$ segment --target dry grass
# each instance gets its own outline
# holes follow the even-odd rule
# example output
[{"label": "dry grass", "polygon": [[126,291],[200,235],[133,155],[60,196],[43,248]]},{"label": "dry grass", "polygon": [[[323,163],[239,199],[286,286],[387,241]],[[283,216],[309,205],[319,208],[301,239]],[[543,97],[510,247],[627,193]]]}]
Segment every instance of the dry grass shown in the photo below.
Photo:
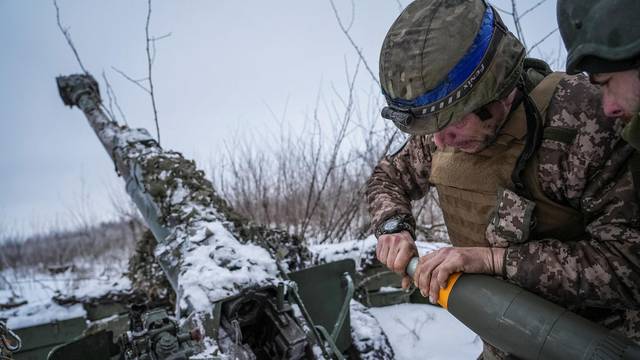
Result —
[{"label": "dry grass", "polygon": [[59,268],[64,268],[73,264],[78,259],[92,260],[100,258],[106,254],[111,253],[115,250],[124,250],[126,254],[132,250],[143,229],[142,225],[136,218],[128,221],[120,221],[104,223],[73,231],[55,230],[48,233],[35,235],[27,238],[19,236],[0,236],[0,271],[6,269],[18,269],[36,266],[54,272]]},{"label": "dry grass", "polygon": [[[384,100],[376,93],[365,94],[363,99],[358,99],[353,87],[358,67],[349,81],[346,95],[335,92],[329,101],[320,96],[318,103],[307,121],[311,128],[297,133],[290,131],[286,119],[274,117],[274,122],[279,124],[280,132],[271,136],[275,141],[269,150],[256,149],[253,142],[239,141],[227,146],[225,153],[210,166],[214,185],[219,192],[238,212],[263,225],[285,229],[313,243],[330,243],[362,238],[370,234],[370,223],[364,196],[366,182],[375,166],[386,152],[392,136],[399,136],[393,126],[379,117],[379,110]],[[418,219],[420,239],[446,241],[446,234],[436,198],[432,193],[415,204],[414,213]]]}]

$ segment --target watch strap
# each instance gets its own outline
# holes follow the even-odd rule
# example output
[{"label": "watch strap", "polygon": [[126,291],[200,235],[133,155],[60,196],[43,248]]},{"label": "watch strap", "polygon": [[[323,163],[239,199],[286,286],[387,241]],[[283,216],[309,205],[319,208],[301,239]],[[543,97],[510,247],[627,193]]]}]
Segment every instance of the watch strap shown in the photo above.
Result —
[{"label": "watch strap", "polygon": [[[396,215],[389,218],[384,221],[376,228],[375,233],[376,238],[379,238],[381,235],[398,233],[402,231],[408,231],[413,239],[415,239],[415,221],[412,216],[403,214],[399,215]],[[398,223],[390,229],[385,227],[386,224],[393,221]]]}]

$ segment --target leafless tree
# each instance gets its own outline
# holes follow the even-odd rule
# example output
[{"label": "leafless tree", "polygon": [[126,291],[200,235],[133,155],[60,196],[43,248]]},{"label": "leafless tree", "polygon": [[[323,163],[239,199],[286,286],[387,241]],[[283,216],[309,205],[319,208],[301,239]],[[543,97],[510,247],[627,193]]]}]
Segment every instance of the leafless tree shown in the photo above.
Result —
[{"label": "leafless tree", "polygon": [[[527,43],[525,36],[525,32],[523,29],[522,22],[525,17],[530,14],[544,4],[548,0],[540,0],[531,6],[522,11],[520,9],[517,2],[514,0],[510,0],[510,10],[506,10],[495,5],[492,5],[500,12],[511,17],[515,26],[516,34],[519,39],[525,47],[527,55],[531,54],[532,52],[558,31],[558,27],[554,28],[541,38],[536,41],[530,46]],[[553,59],[544,59],[552,63]]]}]

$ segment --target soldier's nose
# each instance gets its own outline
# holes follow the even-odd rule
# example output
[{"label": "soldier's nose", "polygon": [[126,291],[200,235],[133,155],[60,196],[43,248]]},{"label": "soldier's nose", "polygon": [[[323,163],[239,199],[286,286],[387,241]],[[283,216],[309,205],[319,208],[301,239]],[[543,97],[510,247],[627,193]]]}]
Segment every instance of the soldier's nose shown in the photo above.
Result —
[{"label": "soldier's nose", "polygon": [[603,96],[603,101],[602,105],[603,107],[603,111],[607,117],[620,117],[624,115],[624,109],[614,98],[609,95],[605,93]]}]

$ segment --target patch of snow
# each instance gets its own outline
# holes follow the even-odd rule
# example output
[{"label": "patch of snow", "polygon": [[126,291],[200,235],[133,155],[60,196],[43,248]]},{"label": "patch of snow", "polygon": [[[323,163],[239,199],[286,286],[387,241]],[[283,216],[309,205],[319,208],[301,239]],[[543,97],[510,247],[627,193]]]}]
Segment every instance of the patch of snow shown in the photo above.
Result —
[{"label": "patch of snow", "polygon": [[6,311],[2,311],[0,317],[4,317],[8,318],[7,323],[8,328],[15,330],[28,327],[57,321],[61,321],[78,317],[85,317],[86,313],[82,305],[78,304],[70,306],[61,306],[51,302],[45,303],[27,304],[11,310]]},{"label": "patch of snow", "polygon": [[238,294],[240,290],[261,286],[274,285],[278,278],[278,270],[276,262],[265,248],[252,244],[240,244],[233,235],[225,228],[221,222],[206,222],[202,221],[199,228],[192,224],[191,229],[198,228],[195,234],[189,234],[182,232],[176,235],[180,238],[166,245],[159,245],[156,250],[156,256],[160,259],[169,259],[173,249],[171,245],[182,244],[183,248],[182,263],[178,280],[179,292],[182,296],[181,306],[185,311],[187,306],[196,311],[208,311],[214,302],[230,296]]},{"label": "patch of snow", "polygon": [[142,128],[129,128],[124,131],[118,132],[117,136],[122,145],[127,144],[129,145],[141,142],[152,141],[156,140],[150,135],[146,129]]},{"label": "patch of snow", "polygon": [[316,359],[324,359],[324,354],[321,348],[317,345],[313,345],[312,348],[313,355],[315,358]]},{"label": "patch of snow", "polygon": [[348,259],[354,260],[358,269],[361,269],[371,257],[371,249],[373,249],[373,253],[375,256],[375,248],[377,240],[373,235],[364,239],[358,240],[347,241],[335,244],[318,244],[309,246],[309,250],[313,253],[315,263],[326,263]]},{"label": "patch of snow", "polygon": [[370,309],[368,309],[357,301],[352,300],[350,304],[350,316],[352,340],[355,347],[358,351],[362,360],[395,359],[394,352],[388,340],[388,334],[385,336],[386,329],[384,332],[377,319],[370,313]]},{"label": "patch of snow", "polygon": [[180,184],[182,180],[178,179],[177,178],[178,184],[178,185],[171,195],[171,200],[170,198],[171,203],[176,204],[183,202],[188,195],[188,191]]},{"label": "patch of snow", "polygon": [[101,296],[110,292],[116,292],[127,291],[131,289],[131,284],[130,279],[123,274],[119,274],[119,276],[100,278],[96,278],[95,281],[86,281],[78,283],[66,294],[74,296],[79,299],[92,298],[96,298]]},{"label": "patch of snow", "polygon": [[438,307],[424,304],[400,304],[378,308],[370,308],[369,312],[377,319],[387,335],[395,354],[397,360],[437,359],[446,360],[467,360],[476,359],[482,351],[482,342],[479,337],[445,310]]},{"label": "patch of snow", "polygon": [[382,286],[384,287],[380,287],[378,291],[381,293],[396,292],[404,290],[401,288],[389,286]]}]

